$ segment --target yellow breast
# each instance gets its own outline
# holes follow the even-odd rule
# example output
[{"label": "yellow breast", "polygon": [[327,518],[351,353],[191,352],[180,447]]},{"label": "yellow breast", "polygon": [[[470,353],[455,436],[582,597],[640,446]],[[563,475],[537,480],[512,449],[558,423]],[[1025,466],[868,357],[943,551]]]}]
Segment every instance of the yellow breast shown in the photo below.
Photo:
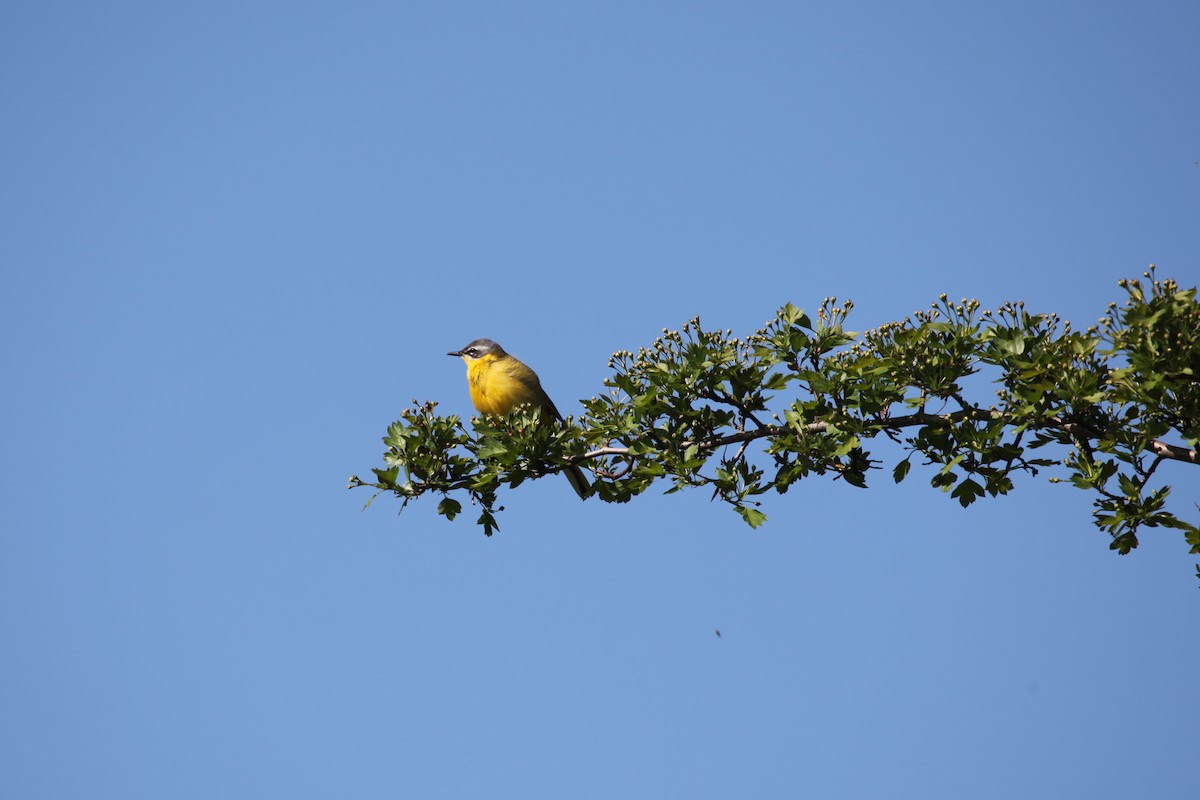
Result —
[{"label": "yellow breast", "polygon": [[505,415],[516,406],[524,404],[540,407],[544,405],[544,394],[536,377],[528,367],[510,356],[500,357],[486,356],[467,363],[469,388],[473,404],[480,413],[487,415]]}]

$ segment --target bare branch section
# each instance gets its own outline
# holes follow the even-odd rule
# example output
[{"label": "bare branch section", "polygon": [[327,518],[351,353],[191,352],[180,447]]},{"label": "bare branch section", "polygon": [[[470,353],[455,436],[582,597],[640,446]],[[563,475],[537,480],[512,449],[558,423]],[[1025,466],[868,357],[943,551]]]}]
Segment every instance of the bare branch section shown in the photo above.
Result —
[{"label": "bare branch section", "polygon": [[[857,335],[845,329],[853,304],[826,297],[811,315],[788,303],[760,329],[744,337],[702,327],[696,317],[646,347],[614,353],[604,393],[583,402],[584,414],[559,426],[538,425],[526,410],[470,421],[438,416],[432,403],[416,404],[388,429],[384,468],[374,470],[376,480],[350,483],[392,493],[406,502],[428,494],[440,496],[438,512],[453,519],[468,501],[477,507],[486,533],[495,532],[500,493],[576,464],[594,471],[593,496],[604,502],[626,503],[656,483],[673,492],[701,486],[756,528],[766,520],[760,497],[822,475],[861,487],[890,460],[892,480],[900,482],[919,466],[932,486],[966,507],[983,498],[1010,494],[1019,475],[1040,475],[1093,493],[1093,523],[1110,535],[1112,548],[1124,554],[1137,546],[1140,530],[1163,527],[1181,530],[1193,552],[1200,552],[1200,529],[1170,510],[1162,462],[1200,464],[1200,310],[1195,291],[1155,277],[1153,268],[1140,280],[1120,281],[1125,303],[1110,303],[1098,324],[1079,331],[1053,314],[1034,314],[1017,301],[986,311],[974,300],[951,301],[943,294],[926,310]],[[880,455],[866,449],[881,434],[888,441]],[[1181,504],[1194,513],[1195,497]]]},{"label": "bare branch section", "polygon": [[1193,464],[1200,464],[1200,458],[1198,458],[1198,451],[1194,448],[1190,449],[1174,445],[1157,440],[1153,440],[1147,449],[1151,452],[1162,457]]}]

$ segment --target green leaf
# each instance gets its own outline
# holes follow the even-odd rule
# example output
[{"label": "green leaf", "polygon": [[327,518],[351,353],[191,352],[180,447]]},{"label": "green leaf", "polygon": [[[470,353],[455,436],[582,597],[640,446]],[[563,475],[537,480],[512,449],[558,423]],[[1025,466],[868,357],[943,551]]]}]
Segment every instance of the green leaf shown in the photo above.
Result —
[{"label": "green leaf", "polygon": [[959,454],[952,459],[951,461],[944,465],[941,471],[942,475],[949,473],[956,466],[964,460],[965,456],[964,454]]},{"label": "green leaf", "polygon": [[862,473],[854,470],[847,470],[839,473],[839,477],[848,484],[857,488],[866,489],[868,488],[866,476]]},{"label": "green leaf", "polygon": [[941,472],[931,477],[931,486],[947,491],[958,481],[958,476],[952,472],[949,473]]},{"label": "green leaf", "polygon": [[510,450],[510,446],[505,442],[497,438],[493,438],[485,441],[480,446],[477,455],[478,459],[484,459],[493,458],[507,454]]},{"label": "green leaf", "polygon": [[384,469],[372,468],[372,470],[377,477],[380,485],[387,488],[394,488],[399,472],[399,466],[394,466],[388,469]]},{"label": "green leaf", "polygon": [[1141,487],[1137,481],[1123,473],[1117,475],[1119,485],[1122,492],[1125,496],[1131,499],[1136,499],[1140,497],[1141,491]]},{"label": "green leaf", "polygon": [[657,451],[652,442],[636,440],[628,443],[628,450],[630,455],[637,456],[641,456],[649,454],[656,453]]},{"label": "green leaf", "polygon": [[997,330],[994,337],[995,344],[1002,353],[1009,356],[1018,356],[1024,354],[1026,347],[1026,341],[1020,330]]},{"label": "green leaf", "polygon": [[756,508],[748,506],[737,506],[735,509],[742,517],[747,524],[752,528],[756,528],[763,524],[766,520],[767,516]]},{"label": "green leaf", "polygon": [[498,525],[495,519],[494,512],[485,508],[476,522],[484,527],[485,536],[490,537],[494,532],[498,530]]},{"label": "green leaf", "polygon": [[833,451],[832,455],[839,457],[844,456],[860,446],[860,439],[856,436],[852,436],[840,444]]},{"label": "green leaf", "polygon": [[442,499],[438,506],[437,512],[451,521],[461,512],[462,506],[460,502],[451,498],[447,497]]},{"label": "green leaf", "polygon": [[791,377],[784,373],[776,372],[772,372],[767,378],[763,385],[764,390],[777,391],[785,388]]},{"label": "green leaf", "polygon": [[789,302],[778,312],[779,318],[789,326],[798,325],[801,327],[811,329],[811,322],[808,316],[802,311]]},{"label": "green leaf", "polygon": [[911,467],[911,462],[907,459],[898,463],[893,470],[893,474],[894,482],[898,484],[904,480],[908,473]]},{"label": "green leaf", "polygon": [[965,479],[958,484],[951,494],[951,496],[959,501],[961,505],[965,508],[984,495],[984,490],[978,483],[971,479]]},{"label": "green leaf", "polygon": [[1131,532],[1126,532],[1115,537],[1110,544],[1110,549],[1118,551],[1119,554],[1126,555],[1133,550],[1137,548],[1139,543],[1135,534]]}]

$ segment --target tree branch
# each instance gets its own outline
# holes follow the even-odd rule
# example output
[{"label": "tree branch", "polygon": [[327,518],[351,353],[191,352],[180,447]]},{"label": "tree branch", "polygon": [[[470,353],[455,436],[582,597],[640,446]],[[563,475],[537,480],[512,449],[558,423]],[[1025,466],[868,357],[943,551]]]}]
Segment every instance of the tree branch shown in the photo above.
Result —
[{"label": "tree branch", "polygon": [[1200,457],[1197,450],[1169,444],[1158,440],[1153,440],[1146,449],[1162,458],[1170,459],[1195,464],[1200,464]]},{"label": "tree branch", "polygon": [[[951,425],[970,420],[985,422],[999,421],[1005,424],[1016,424],[1019,420],[1014,416],[995,410],[972,407],[944,414],[917,413],[904,417],[895,417],[873,424],[880,432],[927,425]],[[798,429],[783,425],[767,425],[748,431],[743,431],[702,441],[685,441],[681,443],[682,449],[694,445],[703,450],[710,450],[730,444],[745,443],[762,438],[801,432],[816,434],[825,433],[828,429],[828,422],[813,422]],[[1200,465],[1197,450],[1169,444],[1155,439],[1146,449],[1162,458]],[[1065,433],[1082,432],[1089,438],[1095,438],[1097,431],[1081,430],[1081,426],[1053,417],[1046,420],[1046,424],[1035,426],[1040,429],[1056,429]],[[607,456],[629,456],[629,448],[607,446],[590,451],[576,458],[576,462]]]}]

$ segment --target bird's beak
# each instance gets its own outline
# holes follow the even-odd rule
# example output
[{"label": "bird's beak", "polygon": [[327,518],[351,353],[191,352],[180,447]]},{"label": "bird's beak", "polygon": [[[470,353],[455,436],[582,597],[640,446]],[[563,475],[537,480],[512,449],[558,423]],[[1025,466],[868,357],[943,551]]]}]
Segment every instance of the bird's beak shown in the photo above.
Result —
[{"label": "bird's beak", "polygon": [[456,351],[454,352],[448,352],[447,355],[450,356],[461,357],[462,355],[462,351]]}]

